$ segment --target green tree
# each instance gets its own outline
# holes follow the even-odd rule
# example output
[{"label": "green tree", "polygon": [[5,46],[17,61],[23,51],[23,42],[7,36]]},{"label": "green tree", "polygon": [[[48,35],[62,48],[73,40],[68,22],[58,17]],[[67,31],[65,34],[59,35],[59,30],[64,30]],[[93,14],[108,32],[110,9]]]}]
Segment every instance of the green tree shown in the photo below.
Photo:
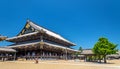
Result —
[{"label": "green tree", "polygon": [[80,53],[81,52],[83,51],[83,50],[81,46],[79,48]]},{"label": "green tree", "polygon": [[101,60],[101,56],[103,56],[104,62],[105,63],[107,63],[106,59],[106,55],[114,54],[119,50],[115,49],[117,48],[117,44],[112,44],[114,43],[109,42],[107,38],[101,37],[103,38],[99,38],[98,42],[95,44],[92,50],[94,53],[94,54],[98,55],[99,59],[100,60]]},{"label": "green tree", "polygon": [[79,56],[82,51],[83,50],[82,47],[79,47],[78,52],[75,52],[74,55],[77,59],[78,58],[78,54]]}]

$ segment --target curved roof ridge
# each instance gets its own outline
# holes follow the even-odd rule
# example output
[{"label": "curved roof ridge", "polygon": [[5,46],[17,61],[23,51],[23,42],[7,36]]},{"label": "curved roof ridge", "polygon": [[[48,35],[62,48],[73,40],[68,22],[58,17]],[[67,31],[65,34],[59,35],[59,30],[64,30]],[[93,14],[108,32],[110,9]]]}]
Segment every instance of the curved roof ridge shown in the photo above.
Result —
[{"label": "curved roof ridge", "polygon": [[38,31],[42,29],[48,34],[58,38],[62,40],[66,41],[75,45],[75,44],[71,42],[64,38],[60,35],[47,29],[41,26],[40,26],[29,20],[28,23],[37,30],[38,30]]}]

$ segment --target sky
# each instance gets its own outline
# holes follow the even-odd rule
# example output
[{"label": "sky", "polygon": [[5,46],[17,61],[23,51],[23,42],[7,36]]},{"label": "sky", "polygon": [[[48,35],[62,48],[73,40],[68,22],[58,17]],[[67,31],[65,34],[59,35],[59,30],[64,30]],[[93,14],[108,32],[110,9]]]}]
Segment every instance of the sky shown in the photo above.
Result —
[{"label": "sky", "polygon": [[[5,36],[12,37],[16,36],[22,29],[26,23],[26,20],[29,19],[41,26],[42,26],[59,34],[77,45],[72,48],[79,49],[80,45],[83,49],[93,48],[94,44],[97,42],[100,37],[104,37],[108,38],[110,42],[112,42],[116,44],[118,44],[118,49],[120,49],[120,0],[0,0],[0,34]],[[4,42],[0,42],[0,46],[5,46],[11,44],[11,43],[3,41]]]}]

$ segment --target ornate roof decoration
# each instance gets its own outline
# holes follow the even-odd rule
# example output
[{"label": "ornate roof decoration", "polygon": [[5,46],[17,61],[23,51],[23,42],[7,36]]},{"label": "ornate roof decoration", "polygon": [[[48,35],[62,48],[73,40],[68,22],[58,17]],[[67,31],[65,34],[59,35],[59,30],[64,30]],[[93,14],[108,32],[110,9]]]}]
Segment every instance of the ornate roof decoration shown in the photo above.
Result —
[{"label": "ornate roof decoration", "polygon": [[0,34],[0,41],[4,40],[8,37],[4,36],[1,36]]}]

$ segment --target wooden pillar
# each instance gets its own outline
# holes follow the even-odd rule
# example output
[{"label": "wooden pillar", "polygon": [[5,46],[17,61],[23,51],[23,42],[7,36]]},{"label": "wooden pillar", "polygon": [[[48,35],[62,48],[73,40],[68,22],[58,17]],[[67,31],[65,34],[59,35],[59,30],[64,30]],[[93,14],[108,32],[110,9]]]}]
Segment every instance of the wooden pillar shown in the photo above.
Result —
[{"label": "wooden pillar", "polygon": [[40,58],[42,61],[42,49],[40,49]]},{"label": "wooden pillar", "polygon": [[66,50],[66,55],[65,59],[67,60],[68,59],[67,48],[67,46],[65,50]]},{"label": "wooden pillar", "polygon": [[44,43],[43,42],[43,35],[41,35],[40,38],[40,57],[42,61],[42,55],[43,57],[42,53],[43,55],[42,51]]},{"label": "wooden pillar", "polygon": [[3,62],[4,61],[4,57],[3,59],[4,54],[2,52],[1,57]]},{"label": "wooden pillar", "polygon": [[44,60],[44,54],[45,56],[44,50],[42,54]]},{"label": "wooden pillar", "polygon": [[16,58],[16,51],[14,54],[14,62]]},{"label": "wooden pillar", "polygon": [[25,58],[27,61],[26,49],[25,47]]},{"label": "wooden pillar", "polygon": [[84,60],[85,63],[87,60],[87,55],[85,55]]}]

